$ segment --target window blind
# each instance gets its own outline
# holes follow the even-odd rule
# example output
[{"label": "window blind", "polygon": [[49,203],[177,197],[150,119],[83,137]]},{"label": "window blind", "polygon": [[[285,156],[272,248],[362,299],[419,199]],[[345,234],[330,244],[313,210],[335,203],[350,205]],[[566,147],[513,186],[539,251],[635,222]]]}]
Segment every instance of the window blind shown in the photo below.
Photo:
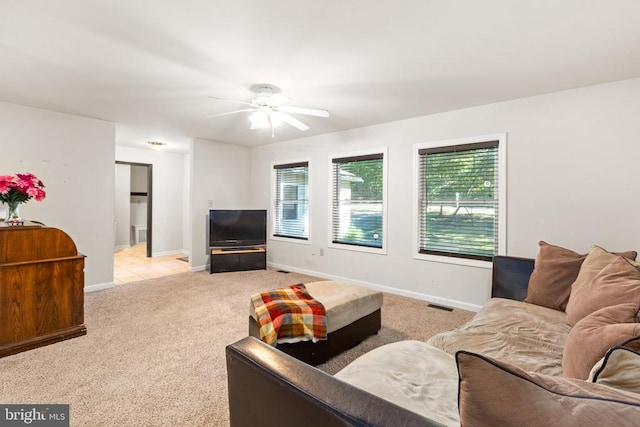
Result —
[{"label": "window blind", "polygon": [[484,260],[491,260],[498,250],[499,187],[498,178],[498,141],[490,141],[480,143],[423,149],[419,149],[419,253]]},{"label": "window blind", "polygon": [[336,243],[378,248],[383,248],[383,203],[384,189],[383,153],[368,155],[338,158],[332,159],[332,242]]},{"label": "window blind", "polygon": [[277,237],[283,237],[307,240],[309,236],[308,231],[309,202],[308,197],[308,173],[309,171],[308,162],[299,162],[294,163],[274,165],[273,169],[274,209],[274,230],[273,235]]}]

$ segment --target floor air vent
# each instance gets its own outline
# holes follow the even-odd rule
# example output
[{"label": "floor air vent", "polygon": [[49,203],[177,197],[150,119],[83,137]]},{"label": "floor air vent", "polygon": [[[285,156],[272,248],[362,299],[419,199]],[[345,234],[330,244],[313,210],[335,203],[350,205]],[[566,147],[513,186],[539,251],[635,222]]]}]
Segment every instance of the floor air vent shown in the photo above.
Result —
[{"label": "floor air vent", "polygon": [[428,306],[429,307],[438,309],[451,312],[453,311],[453,308],[448,307],[435,304],[429,303]]}]

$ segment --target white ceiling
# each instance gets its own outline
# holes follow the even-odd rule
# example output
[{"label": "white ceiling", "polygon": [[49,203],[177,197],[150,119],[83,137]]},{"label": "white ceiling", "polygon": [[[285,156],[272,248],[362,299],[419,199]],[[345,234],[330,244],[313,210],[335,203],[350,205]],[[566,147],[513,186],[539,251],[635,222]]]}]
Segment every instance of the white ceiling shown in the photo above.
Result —
[{"label": "white ceiling", "polygon": [[[162,140],[178,151],[193,137],[249,146],[270,143],[605,82],[640,77],[640,0],[627,0],[269,0],[0,0],[0,100],[117,122],[117,143],[141,147],[149,140]],[[305,133],[283,124],[272,139],[269,130],[249,130],[248,113],[210,119],[205,116],[238,109],[238,104],[208,98],[212,96],[248,101],[253,97],[248,87],[264,82],[278,86],[291,98],[290,105],[330,110],[331,118],[295,116],[312,127]]]}]

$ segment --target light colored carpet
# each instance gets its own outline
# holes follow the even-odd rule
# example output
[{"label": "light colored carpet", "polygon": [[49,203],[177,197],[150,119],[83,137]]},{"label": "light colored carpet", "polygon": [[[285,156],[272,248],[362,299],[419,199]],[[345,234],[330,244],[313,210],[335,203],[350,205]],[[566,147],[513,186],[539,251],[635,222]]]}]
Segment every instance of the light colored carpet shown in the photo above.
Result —
[{"label": "light colored carpet", "polygon": [[[249,297],[256,292],[318,279],[294,273],[285,274],[272,270],[211,274],[207,272],[187,273],[134,283],[85,295],[85,321],[89,335],[0,359],[0,403],[70,403],[70,426],[229,426],[226,386],[225,346],[246,336]],[[379,334],[319,367],[332,374],[366,351],[387,343],[409,338],[423,340],[438,332],[451,329],[471,318],[473,313],[461,310],[449,312],[427,307],[427,302],[386,294],[383,309],[383,326]]]}]

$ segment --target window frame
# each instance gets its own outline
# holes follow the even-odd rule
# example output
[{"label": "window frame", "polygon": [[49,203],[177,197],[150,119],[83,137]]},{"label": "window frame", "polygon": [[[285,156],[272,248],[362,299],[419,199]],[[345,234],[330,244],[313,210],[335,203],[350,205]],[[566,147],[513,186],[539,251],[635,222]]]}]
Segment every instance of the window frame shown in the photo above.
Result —
[{"label": "window frame", "polygon": [[476,267],[488,269],[492,268],[492,261],[489,261],[435,254],[420,253],[420,201],[421,197],[420,172],[420,150],[463,145],[483,143],[491,141],[498,141],[498,242],[497,253],[493,256],[505,255],[507,246],[507,133],[501,133],[493,134],[455,139],[434,141],[415,144],[413,151],[414,160],[413,177],[413,200],[414,206],[413,211],[413,258],[419,260]]},{"label": "window frame", "polygon": [[[304,159],[298,159],[278,161],[271,162],[271,180],[270,185],[271,189],[270,193],[271,195],[270,206],[273,213],[271,216],[270,233],[270,240],[301,244],[306,245],[311,245],[311,228],[312,220],[311,197],[311,180],[311,163],[310,159],[306,158]],[[307,234],[307,238],[299,237],[293,237],[276,235],[276,216],[278,213],[275,208],[278,190],[275,186],[277,169],[283,169],[276,166],[283,166],[300,164],[305,163],[307,164],[307,209],[308,215]]]},{"label": "window frame", "polygon": [[[376,254],[387,255],[388,239],[387,227],[388,221],[388,150],[386,146],[385,148],[369,149],[351,152],[334,154],[329,157],[329,176],[328,199],[329,203],[328,210],[328,240],[327,247],[337,249]],[[352,157],[364,157],[382,154],[382,163],[383,167],[382,176],[383,181],[382,202],[382,233],[383,239],[381,248],[375,247],[333,242],[334,219],[333,212],[333,208],[334,202],[333,198],[334,178],[333,169],[334,159],[340,159]]]}]

